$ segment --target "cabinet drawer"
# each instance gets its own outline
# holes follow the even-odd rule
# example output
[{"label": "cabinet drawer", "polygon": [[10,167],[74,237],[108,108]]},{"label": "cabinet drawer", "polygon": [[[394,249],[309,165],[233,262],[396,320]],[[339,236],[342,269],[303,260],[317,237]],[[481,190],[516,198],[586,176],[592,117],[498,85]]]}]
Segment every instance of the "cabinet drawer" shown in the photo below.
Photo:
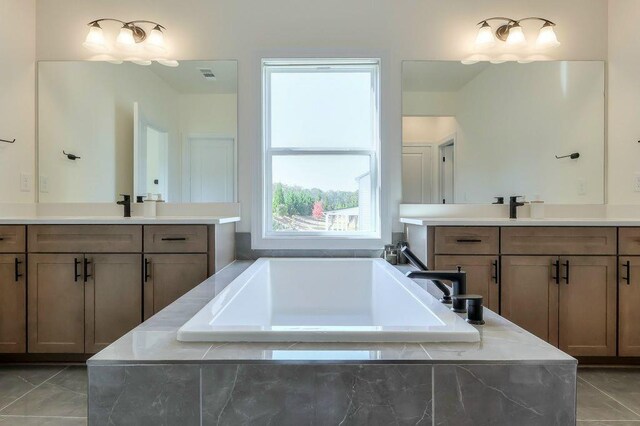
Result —
[{"label": "cabinet drawer", "polygon": [[640,228],[619,228],[619,255],[640,255]]},{"label": "cabinet drawer", "polygon": [[25,226],[17,225],[8,225],[4,226],[0,226],[0,253],[21,253],[26,251],[25,234]]},{"label": "cabinet drawer", "polygon": [[558,255],[566,254],[581,255],[615,255],[617,246],[616,227],[503,227],[501,233],[501,240],[502,254],[525,254]]},{"label": "cabinet drawer", "polygon": [[145,253],[206,253],[208,250],[207,225],[150,225],[144,227],[144,249]]},{"label": "cabinet drawer", "polygon": [[29,252],[74,253],[134,253],[142,251],[142,227],[133,225],[34,225],[29,227],[28,234],[28,244]]},{"label": "cabinet drawer", "polygon": [[437,227],[435,230],[435,254],[497,254],[499,251],[499,229],[496,227]]}]

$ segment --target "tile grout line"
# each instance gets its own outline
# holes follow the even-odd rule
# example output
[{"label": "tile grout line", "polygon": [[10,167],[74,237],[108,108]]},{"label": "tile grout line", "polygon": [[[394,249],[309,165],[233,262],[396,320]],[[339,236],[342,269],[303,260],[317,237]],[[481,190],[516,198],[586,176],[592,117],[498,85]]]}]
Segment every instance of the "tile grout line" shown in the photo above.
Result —
[{"label": "tile grout line", "polygon": [[35,418],[56,419],[87,419],[87,417],[69,416],[50,416],[28,415],[8,415],[4,414],[6,415],[0,415],[0,419],[5,418]]},{"label": "tile grout line", "polygon": [[30,393],[34,391],[40,387],[47,382],[60,374],[68,368],[68,366],[66,366],[41,383],[25,393],[15,400],[0,409],[0,416],[3,416],[2,411],[9,407]]},{"label": "tile grout line", "polygon": [[631,412],[635,415],[639,417],[636,421],[640,422],[640,414],[634,410],[626,406],[626,405],[619,401],[611,395],[597,387],[586,379],[582,377],[579,378],[595,389],[600,392]]}]

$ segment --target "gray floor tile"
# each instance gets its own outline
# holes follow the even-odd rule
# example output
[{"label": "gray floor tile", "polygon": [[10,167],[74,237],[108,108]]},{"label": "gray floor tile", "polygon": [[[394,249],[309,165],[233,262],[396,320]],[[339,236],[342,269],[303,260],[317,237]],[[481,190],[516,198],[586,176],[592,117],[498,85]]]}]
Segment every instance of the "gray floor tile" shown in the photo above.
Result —
[{"label": "gray floor tile", "polygon": [[640,421],[578,421],[576,426],[640,426]]},{"label": "gray floor tile", "polygon": [[602,421],[623,420],[640,420],[640,416],[635,414],[616,401],[604,394],[593,386],[579,378],[577,389],[578,398],[577,411],[577,420],[598,420]]},{"label": "gray floor tile", "polygon": [[57,366],[9,366],[5,367],[0,367],[0,410],[26,393],[61,371],[65,367]]},{"label": "gray floor tile", "polygon": [[53,378],[39,386],[16,401],[0,411],[0,415],[62,416],[75,417],[85,417],[87,413],[86,372],[83,368],[67,368]]},{"label": "gray floor tile", "polygon": [[0,417],[0,425],[5,426],[5,425],[18,426],[87,426],[87,421],[83,418],[72,418],[50,417]]},{"label": "gray floor tile", "polygon": [[634,412],[640,414],[640,368],[600,368],[596,369],[580,369],[579,376]]}]

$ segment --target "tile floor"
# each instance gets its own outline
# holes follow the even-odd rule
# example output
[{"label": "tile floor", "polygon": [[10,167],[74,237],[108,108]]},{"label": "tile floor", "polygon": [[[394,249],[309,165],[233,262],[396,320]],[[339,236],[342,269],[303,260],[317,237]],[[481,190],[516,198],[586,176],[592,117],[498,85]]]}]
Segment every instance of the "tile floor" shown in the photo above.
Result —
[{"label": "tile floor", "polygon": [[[86,398],[87,388],[85,367],[80,366],[9,366],[0,368],[0,426],[73,426],[86,425]],[[578,426],[640,426],[640,368],[580,368],[579,372],[578,389]]]}]

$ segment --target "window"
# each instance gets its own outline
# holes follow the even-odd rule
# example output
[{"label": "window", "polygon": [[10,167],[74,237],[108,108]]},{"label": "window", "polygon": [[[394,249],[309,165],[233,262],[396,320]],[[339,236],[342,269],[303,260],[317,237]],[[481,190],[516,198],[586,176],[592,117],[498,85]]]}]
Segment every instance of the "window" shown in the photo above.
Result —
[{"label": "window", "polygon": [[263,160],[263,237],[323,237],[380,238],[379,125],[378,60],[299,60],[278,61],[264,60],[263,65],[263,135],[264,139]]}]

